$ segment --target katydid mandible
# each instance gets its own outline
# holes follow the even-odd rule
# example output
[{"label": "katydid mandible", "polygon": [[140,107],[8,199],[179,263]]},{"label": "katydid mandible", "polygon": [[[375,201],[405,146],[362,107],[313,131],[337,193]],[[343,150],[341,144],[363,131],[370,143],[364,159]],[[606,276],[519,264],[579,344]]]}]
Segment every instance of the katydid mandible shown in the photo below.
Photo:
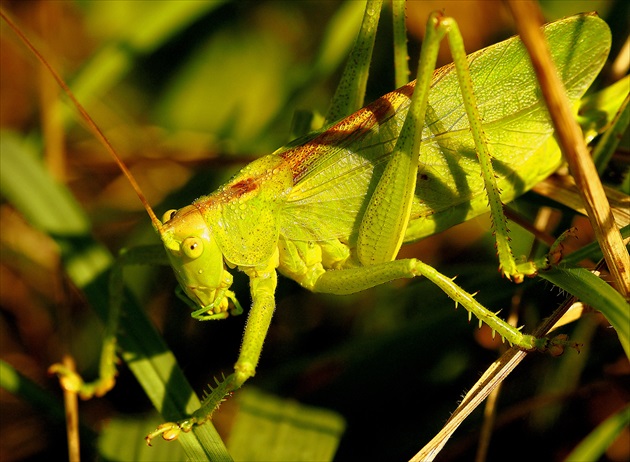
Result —
[{"label": "katydid mandible", "polygon": [[[511,200],[554,171],[560,163],[560,153],[551,137],[552,127],[538,92],[526,52],[516,37],[466,57],[456,22],[436,12],[429,18],[425,43],[420,57],[417,80],[386,95],[361,110],[248,165],[216,193],[197,199],[192,205],[165,213],[161,221],[150,212],[182,291],[197,320],[218,320],[243,311],[231,288],[233,268],[249,276],[252,304],[234,374],[221,381],[200,407],[187,421],[163,424],[146,439],[161,435],[168,440],[209,419],[223,398],[253,376],[275,306],[277,271],[315,292],[342,294],[357,292],[399,278],[426,277],[509,342],[525,349],[562,350],[564,340],[536,339],[507,324],[444,275],[416,259],[394,260],[401,246],[487,211],[489,205],[494,222],[501,269],[506,276],[518,279],[536,269],[514,261],[508,246],[507,225],[500,205]],[[594,16],[582,15],[553,23],[544,29],[571,100],[579,100],[601,68],[611,43],[606,24]],[[102,394],[112,387],[115,370],[110,360],[106,376],[95,384],[83,384],[79,377],[58,366],[54,370],[75,384],[80,394]],[[448,37],[455,64],[434,71],[437,48],[443,37]],[[139,253],[127,251],[115,271],[114,281],[121,277],[122,265],[145,261],[145,248]],[[599,38],[595,44],[579,40],[586,30]],[[163,255],[154,259],[161,264]]]}]

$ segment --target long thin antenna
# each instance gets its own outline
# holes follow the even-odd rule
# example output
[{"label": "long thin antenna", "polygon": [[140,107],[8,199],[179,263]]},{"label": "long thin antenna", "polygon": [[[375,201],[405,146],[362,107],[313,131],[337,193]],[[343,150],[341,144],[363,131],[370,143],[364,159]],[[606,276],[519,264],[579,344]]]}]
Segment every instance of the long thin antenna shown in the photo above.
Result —
[{"label": "long thin antenna", "polygon": [[44,66],[46,67],[52,76],[70,99],[86,122],[93,133],[113,158],[122,172],[128,180],[148,214],[156,230],[160,232],[162,228],[162,224],[155,214],[132,174],[115,150],[109,141],[88,113],[74,95],[66,83],[17,26],[8,16],[2,8],[0,8],[0,15],[4,20]]}]

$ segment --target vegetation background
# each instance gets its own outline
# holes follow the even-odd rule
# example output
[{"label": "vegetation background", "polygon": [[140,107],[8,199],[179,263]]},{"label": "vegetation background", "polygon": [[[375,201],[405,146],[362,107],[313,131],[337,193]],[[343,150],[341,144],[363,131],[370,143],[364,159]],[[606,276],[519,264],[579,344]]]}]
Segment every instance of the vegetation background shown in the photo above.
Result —
[{"label": "vegetation background", "polygon": [[[348,21],[330,25],[343,4],[335,1],[188,2],[191,11],[185,20],[173,14],[165,2],[15,2],[2,2],[38,42],[46,56],[62,73],[133,171],[159,216],[213,190],[249,161],[290,141],[292,121],[297,110],[325,113],[351,41],[352,30],[343,30]],[[398,282],[348,297],[314,295],[283,278],[276,297],[278,305],[256,376],[246,386],[333,411],[346,422],[335,460],[407,460],[441,428],[459,399],[497,355],[501,347],[440,292],[425,281]],[[599,423],[628,402],[628,362],[615,335],[600,315],[591,314],[566,330],[573,339],[586,344],[579,356],[571,350],[560,359],[533,354],[504,383],[488,460],[501,460],[518,450],[518,459],[560,460]],[[58,106],[59,90],[44,76],[3,24],[0,63],[2,67],[0,118],[4,136],[15,135],[43,151],[50,175],[69,186],[90,218],[93,233],[115,254],[122,248],[158,241],[137,199],[110,158],[83,127],[72,108]],[[46,374],[47,367],[70,350],[80,371],[92,377],[98,364],[101,324],[62,271],[57,243],[26,222],[4,196],[1,206],[0,327],[0,357],[61,400],[58,382]],[[402,250],[438,267],[445,274],[458,276],[458,283],[474,293],[485,306],[508,313],[511,305],[521,306],[520,322],[530,331],[563,300],[563,295],[537,278],[517,287],[500,277],[487,220],[479,218]],[[229,373],[238,353],[245,316],[214,323],[199,323],[190,318],[189,308],[173,295],[176,283],[170,269],[140,267],[125,271],[127,282],[175,354],[193,388],[200,393],[214,378]],[[2,460],[34,460],[66,453],[63,422],[1,391],[0,456]],[[407,9],[411,62],[415,61],[428,12],[442,8],[459,21],[469,53],[515,34],[509,15],[499,2],[413,1]],[[153,408],[127,367],[121,364],[117,387],[105,397],[80,404],[81,420],[92,431],[103,429],[107,420],[148,414]],[[614,57],[627,34],[628,3],[624,1],[575,2],[549,1],[541,3],[548,21],[583,11],[597,10],[613,29]],[[371,69],[366,103],[393,89],[390,14],[384,13]],[[439,460],[471,460],[477,445],[482,411],[472,415],[442,452]],[[220,433],[228,442],[239,399],[224,402],[214,421]],[[627,430],[609,450],[605,460],[628,460],[630,435]],[[244,307],[250,300],[246,277],[235,274],[235,291]],[[81,450],[88,460],[96,457],[95,441],[88,435]],[[144,444],[142,433],[130,435],[126,445]],[[157,458],[167,443],[157,442],[151,453]],[[330,55],[318,54],[331,39]],[[451,62],[447,52],[441,64]]]}]

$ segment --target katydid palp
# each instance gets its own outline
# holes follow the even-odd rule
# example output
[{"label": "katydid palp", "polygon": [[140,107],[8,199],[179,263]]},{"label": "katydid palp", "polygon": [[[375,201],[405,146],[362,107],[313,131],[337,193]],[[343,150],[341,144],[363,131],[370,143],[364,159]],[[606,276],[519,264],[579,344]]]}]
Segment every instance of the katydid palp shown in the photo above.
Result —
[{"label": "katydid palp", "polygon": [[[236,296],[230,291],[231,277],[226,267],[236,267],[250,276],[253,303],[236,374],[218,386],[195,423],[202,423],[225,395],[253,374],[273,309],[276,269],[311,290],[334,293],[354,292],[398,277],[411,277],[422,274],[436,280],[457,301],[488,321],[503,337],[528,349],[536,344],[494,317],[449,280],[417,260],[391,262],[403,242],[409,242],[486,211],[485,187],[479,176],[474,146],[469,135],[469,123],[463,111],[454,69],[437,70],[429,98],[429,111],[425,118],[420,103],[415,121],[429,120],[418,152],[419,130],[402,129],[413,88],[411,84],[386,96],[361,111],[246,167],[240,174],[214,194],[196,201],[191,207],[165,213],[163,223],[155,222],[184,292],[195,307],[194,316],[200,319],[226,318]],[[475,91],[485,131],[492,154],[503,201],[508,202],[554,170],[560,161],[559,152],[550,140],[551,128],[537,95],[525,53],[514,39],[470,56]],[[573,100],[578,99],[599,70],[607,51],[606,40],[597,40],[597,50],[575,50],[568,39],[564,48],[557,43],[578,28],[606,27],[592,16],[556,23],[547,30],[560,68],[577,81],[566,82]],[[391,152],[411,153],[415,144],[417,154],[402,166],[388,160],[404,158]],[[421,80],[428,86],[433,66],[428,58],[421,67],[427,72]],[[569,52],[582,59],[565,68],[562,61]],[[509,98],[515,85],[519,85],[518,106]],[[487,92],[475,86],[490,79],[494,82]],[[408,140],[410,146],[394,147],[397,138]],[[495,57],[499,55],[506,68],[497,69]],[[416,178],[417,156],[420,160],[417,186],[410,182]],[[392,228],[378,229],[381,223],[397,222]],[[172,436],[179,426],[161,428]],[[507,80],[501,88],[497,74]],[[134,263],[133,251],[124,258]],[[521,138],[513,132],[529,132]],[[458,158],[444,155],[457,152]],[[585,61],[592,67],[585,71]]]}]

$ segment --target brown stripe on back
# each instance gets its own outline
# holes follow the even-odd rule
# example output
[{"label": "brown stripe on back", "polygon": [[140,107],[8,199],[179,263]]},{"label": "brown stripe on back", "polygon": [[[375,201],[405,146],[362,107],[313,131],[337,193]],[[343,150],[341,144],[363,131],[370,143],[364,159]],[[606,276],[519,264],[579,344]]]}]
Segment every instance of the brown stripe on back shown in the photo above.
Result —
[{"label": "brown stripe on back", "polygon": [[371,130],[376,123],[380,124],[386,121],[395,114],[399,107],[412,96],[415,85],[415,80],[408,84],[379,98],[372,103],[338,122],[327,130],[305,144],[288,150],[280,154],[286,161],[292,170],[294,182],[299,181],[302,176],[307,173],[311,165],[332,146],[345,146],[365,133]]},{"label": "brown stripe on back", "polygon": [[255,179],[250,177],[236,183],[232,185],[228,188],[229,194],[235,197],[239,197],[245,194],[254,190],[258,187],[257,183]]},{"label": "brown stripe on back", "polygon": [[218,203],[227,204],[259,188],[260,186],[260,178],[249,177],[239,181],[236,183],[231,185],[227,185],[218,192],[219,196],[216,193],[209,196],[203,196],[194,201],[193,204],[203,213],[210,209],[215,207]]}]

